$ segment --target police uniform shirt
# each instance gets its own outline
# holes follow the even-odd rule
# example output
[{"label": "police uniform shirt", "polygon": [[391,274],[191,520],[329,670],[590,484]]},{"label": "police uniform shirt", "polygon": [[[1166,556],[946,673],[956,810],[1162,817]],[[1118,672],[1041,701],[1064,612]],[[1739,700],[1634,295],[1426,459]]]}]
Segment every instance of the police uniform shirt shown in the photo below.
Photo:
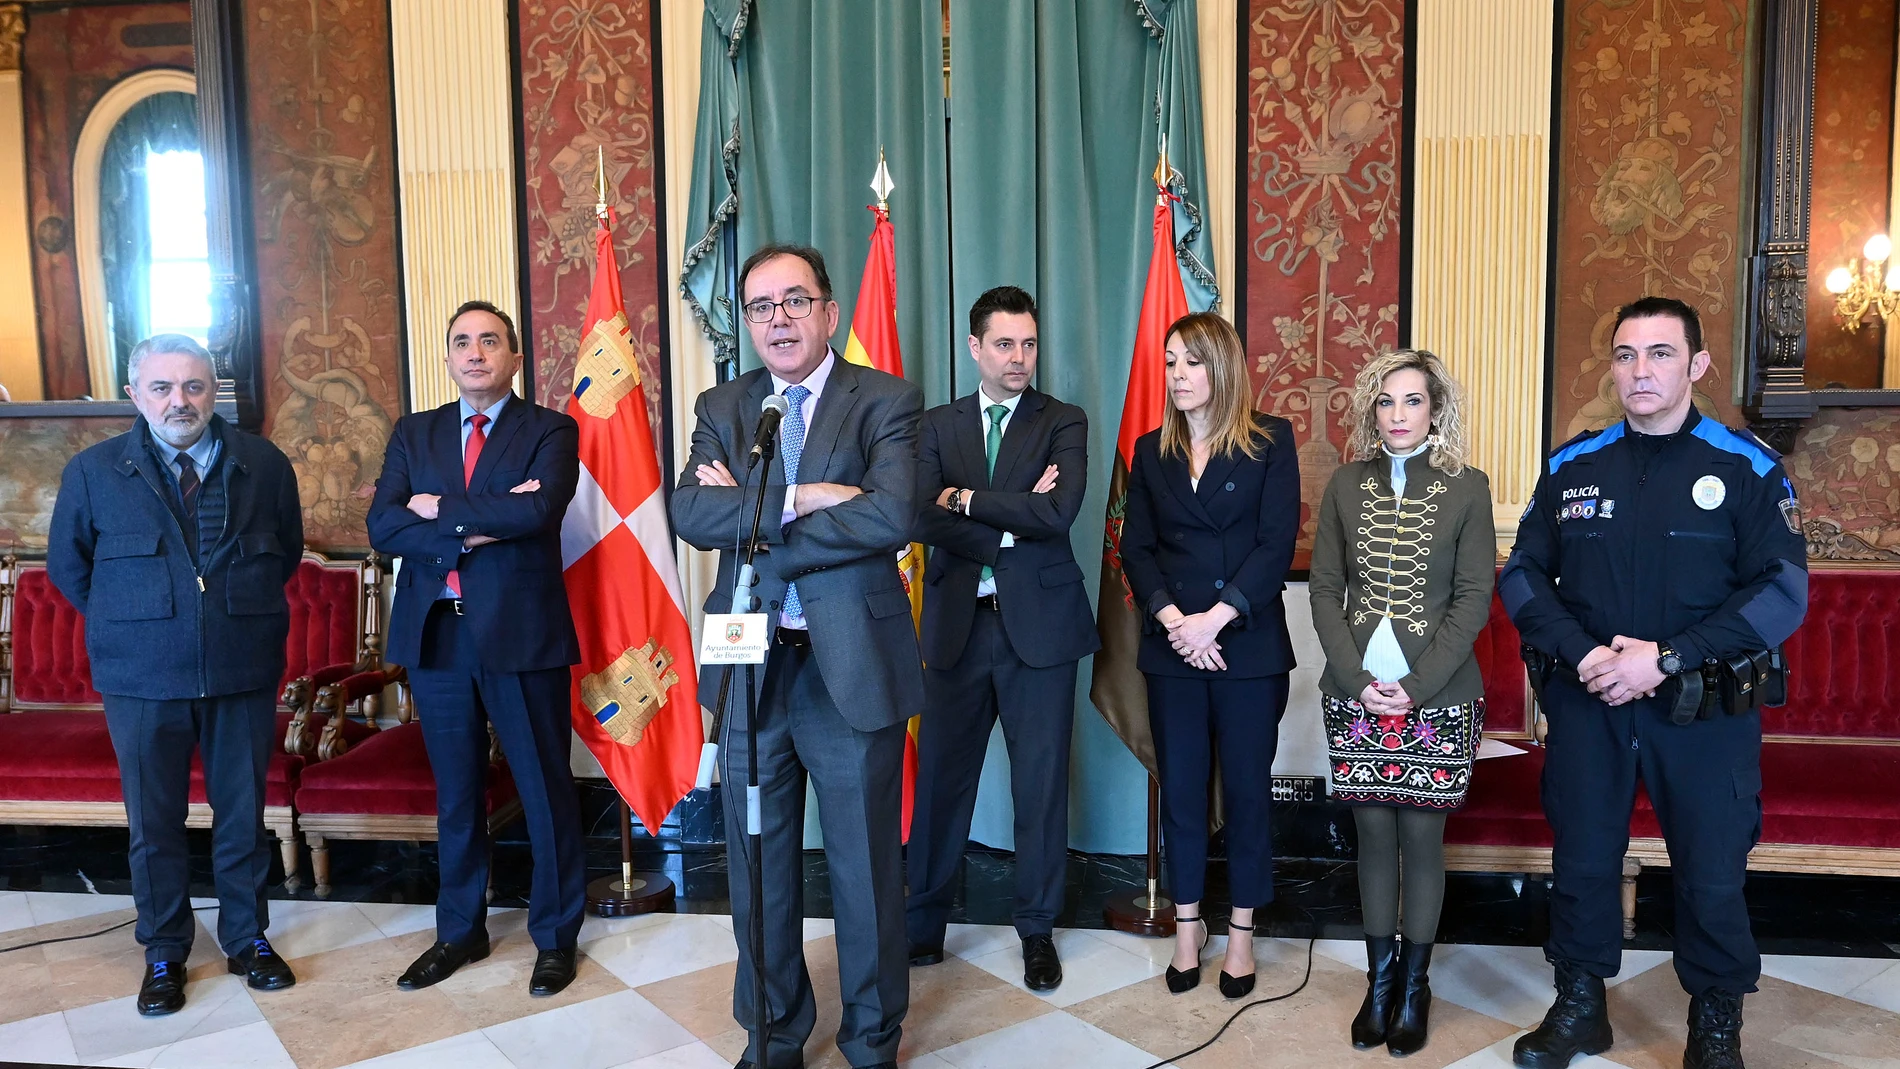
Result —
[{"label": "police uniform shirt", "polygon": [[1527,643],[1575,668],[1591,651],[1620,635],[1672,645],[1688,666],[1779,645],[1791,635],[1805,614],[1807,595],[1806,555],[1798,499],[1776,453],[1750,434],[1735,431],[1693,409],[1674,435],[1642,435],[1623,422],[1577,436],[1553,453],[1545,466],[1499,583],[1500,598]]}]

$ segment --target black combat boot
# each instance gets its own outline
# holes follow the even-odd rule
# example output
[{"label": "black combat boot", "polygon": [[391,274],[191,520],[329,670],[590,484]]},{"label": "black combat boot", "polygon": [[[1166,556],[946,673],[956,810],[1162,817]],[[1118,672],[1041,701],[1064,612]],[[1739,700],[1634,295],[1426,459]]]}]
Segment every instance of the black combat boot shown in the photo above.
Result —
[{"label": "black combat boot", "polygon": [[1604,981],[1571,962],[1555,962],[1556,999],[1540,1026],[1515,1042],[1513,1053],[1513,1063],[1525,1069],[1564,1069],[1577,1054],[1596,1055],[1608,1050],[1613,1045],[1613,1034],[1608,1017]]},{"label": "black combat boot", "polygon": [[1416,943],[1406,939],[1402,944],[1400,968],[1402,987],[1389,1027],[1387,1039],[1388,1052],[1395,1057],[1404,1057],[1421,1050],[1426,1044],[1431,996],[1428,973],[1433,943]]},{"label": "black combat boot", "polygon": [[1370,1049],[1386,1042],[1387,1030],[1399,993],[1398,940],[1396,936],[1370,937],[1366,939],[1368,962],[1368,990],[1358,1014],[1352,1022],[1350,1033],[1353,1046],[1359,1049]]},{"label": "black combat boot", "polygon": [[1711,991],[1703,995],[1692,998],[1688,1013],[1688,1037],[1683,1060],[1684,1069],[1743,1069],[1740,1040],[1743,999],[1741,995],[1722,991]]}]

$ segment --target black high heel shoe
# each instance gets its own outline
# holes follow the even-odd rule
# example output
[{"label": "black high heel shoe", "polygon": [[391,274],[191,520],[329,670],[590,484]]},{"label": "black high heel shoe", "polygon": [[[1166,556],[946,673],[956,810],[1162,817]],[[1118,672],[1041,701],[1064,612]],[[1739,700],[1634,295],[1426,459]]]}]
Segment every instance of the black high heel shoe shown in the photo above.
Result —
[{"label": "black high heel shoe", "polygon": [[[1165,978],[1168,989],[1173,994],[1181,994],[1193,989],[1199,984],[1201,977],[1199,958],[1199,952],[1205,949],[1208,942],[1207,932],[1203,922],[1203,936],[1197,948],[1197,959],[1194,967],[1187,970],[1181,970],[1170,965],[1167,969]],[[1202,923],[1202,919],[1198,916],[1189,918],[1176,917],[1176,924],[1193,923]]]},{"label": "black high heel shoe", "polygon": [[[1245,997],[1254,990],[1257,971],[1256,966],[1256,972],[1237,977],[1230,975],[1223,968],[1218,977],[1219,989],[1225,998],[1231,1000]],[[1233,938],[1232,933],[1237,931],[1248,933],[1246,937],[1251,940],[1254,927],[1229,922],[1230,942]]]}]

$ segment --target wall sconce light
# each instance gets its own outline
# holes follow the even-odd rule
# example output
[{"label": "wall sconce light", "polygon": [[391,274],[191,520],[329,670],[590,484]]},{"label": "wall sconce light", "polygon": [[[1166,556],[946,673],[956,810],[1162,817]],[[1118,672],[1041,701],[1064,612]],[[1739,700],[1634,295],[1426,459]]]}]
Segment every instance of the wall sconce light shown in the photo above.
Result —
[{"label": "wall sconce light", "polygon": [[1864,259],[1855,261],[1851,266],[1836,267],[1826,276],[1825,289],[1836,296],[1836,310],[1848,332],[1856,332],[1869,313],[1885,321],[1900,317],[1900,264],[1887,265],[1894,249],[1891,240],[1885,234],[1876,234],[1868,240],[1863,250]]}]

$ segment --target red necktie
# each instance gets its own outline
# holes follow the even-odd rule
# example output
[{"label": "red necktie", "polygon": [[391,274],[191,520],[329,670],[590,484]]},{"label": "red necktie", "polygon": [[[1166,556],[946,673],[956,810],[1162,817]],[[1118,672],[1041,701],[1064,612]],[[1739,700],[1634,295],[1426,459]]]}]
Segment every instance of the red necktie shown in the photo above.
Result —
[{"label": "red necktie", "polygon": [[[472,475],[476,467],[486,439],[484,428],[490,418],[484,414],[477,413],[469,418],[470,429],[464,448],[464,474],[465,488],[472,480]],[[446,584],[458,599],[462,593],[458,570],[451,570],[446,577]]]}]

